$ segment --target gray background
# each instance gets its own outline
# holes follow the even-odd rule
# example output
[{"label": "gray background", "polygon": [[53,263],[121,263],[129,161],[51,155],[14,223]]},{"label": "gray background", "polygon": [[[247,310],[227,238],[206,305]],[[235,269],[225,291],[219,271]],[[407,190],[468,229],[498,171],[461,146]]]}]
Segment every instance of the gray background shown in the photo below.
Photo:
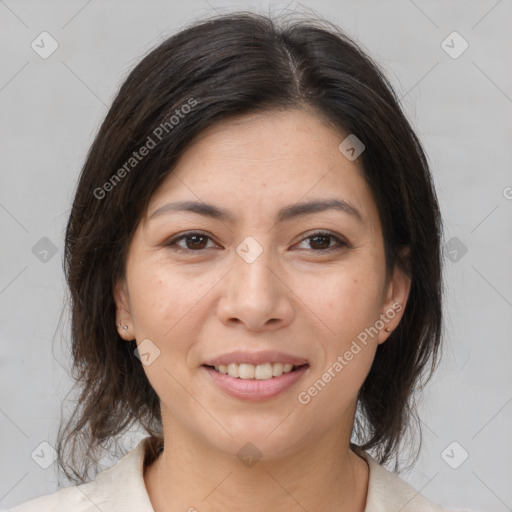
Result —
[{"label": "gray background", "polygon": [[[445,223],[446,317],[444,359],[423,397],[420,411],[424,429],[424,448],[415,469],[401,475],[427,497],[445,505],[497,511],[512,510],[512,378],[510,367],[512,356],[512,268],[510,264],[512,223],[511,122],[512,101],[511,0],[453,1],[398,0],[388,1],[309,1],[302,3],[301,11],[312,9],[342,27],[371,53],[384,69],[401,96],[405,110],[423,142],[430,159]],[[1,77],[0,82],[2,181],[0,192],[1,263],[0,286],[0,433],[0,505],[4,508],[57,489],[56,464],[44,469],[37,464],[51,463],[51,450],[42,442],[54,443],[62,402],[70,389],[67,311],[61,316],[67,295],[61,267],[64,229],[77,176],[94,135],[124,77],[143,54],[186,23],[209,14],[242,8],[266,13],[297,9],[297,3],[245,1],[237,4],[218,0],[156,1],[30,1],[0,0]],[[30,45],[45,30],[58,42],[58,49],[44,60]],[[128,439],[127,448],[134,446],[140,436],[136,431]],[[457,36],[446,39],[455,30],[470,46],[459,56],[465,42]],[[461,464],[466,451],[470,456]]]}]

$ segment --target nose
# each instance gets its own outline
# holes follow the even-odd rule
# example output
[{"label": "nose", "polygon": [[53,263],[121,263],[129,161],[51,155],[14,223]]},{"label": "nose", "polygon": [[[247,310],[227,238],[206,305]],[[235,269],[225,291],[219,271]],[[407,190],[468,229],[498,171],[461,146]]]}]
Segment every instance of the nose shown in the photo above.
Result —
[{"label": "nose", "polygon": [[232,270],[227,274],[224,284],[223,294],[218,306],[218,314],[221,321],[227,325],[242,324],[249,331],[272,330],[277,330],[291,323],[294,313],[292,298],[293,294],[282,278],[278,276],[277,268],[266,255],[267,251],[263,252],[256,260],[249,263],[236,254]]}]

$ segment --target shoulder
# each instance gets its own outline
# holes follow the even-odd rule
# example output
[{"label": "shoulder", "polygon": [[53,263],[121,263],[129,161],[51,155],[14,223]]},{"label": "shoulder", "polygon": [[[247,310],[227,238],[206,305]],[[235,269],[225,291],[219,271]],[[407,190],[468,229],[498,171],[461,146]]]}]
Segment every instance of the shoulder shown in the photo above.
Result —
[{"label": "shoulder", "polygon": [[359,453],[367,462],[369,466],[369,478],[367,500],[365,512],[471,512],[449,508],[445,508],[435,503],[429,501],[411,486],[397,475],[376,462],[367,452]]},{"label": "shoulder", "polygon": [[116,512],[120,510],[136,510],[140,512],[154,512],[144,484],[143,472],[145,451],[148,438],[143,438],[135,448],[123,457],[110,468],[99,473],[94,480],[83,484],[66,487],[50,494],[27,501],[4,512],[99,512]]},{"label": "shoulder", "polygon": [[79,486],[74,486],[61,489],[52,494],[45,495],[37,498],[32,499],[5,511],[6,512],[33,512],[37,511],[44,512],[58,512],[66,510],[73,512],[93,510],[88,508],[88,503],[87,496],[79,491]]}]

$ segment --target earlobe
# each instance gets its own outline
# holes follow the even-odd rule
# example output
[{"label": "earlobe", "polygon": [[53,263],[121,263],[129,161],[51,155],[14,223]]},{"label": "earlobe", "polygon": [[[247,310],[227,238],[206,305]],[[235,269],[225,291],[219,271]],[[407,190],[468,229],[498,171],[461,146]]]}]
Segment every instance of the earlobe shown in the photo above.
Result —
[{"label": "earlobe", "polygon": [[116,304],[116,325],[119,335],[125,340],[129,341],[134,340],[131,311],[128,293],[125,281],[121,278],[116,284],[113,291],[115,304]]},{"label": "earlobe", "polygon": [[386,298],[383,304],[383,309],[381,313],[381,318],[385,326],[379,331],[378,342],[380,344],[387,340],[391,334],[398,326],[402,318],[409,295],[411,286],[411,278],[396,266],[393,276],[388,286],[387,291]]}]

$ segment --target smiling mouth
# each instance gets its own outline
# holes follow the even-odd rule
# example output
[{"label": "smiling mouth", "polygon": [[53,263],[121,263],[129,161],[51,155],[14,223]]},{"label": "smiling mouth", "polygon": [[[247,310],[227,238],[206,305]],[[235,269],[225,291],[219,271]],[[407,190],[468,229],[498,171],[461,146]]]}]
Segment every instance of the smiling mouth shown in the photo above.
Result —
[{"label": "smiling mouth", "polygon": [[265,363],[257,365],[242,363],[241,364],[233,363],[232,364],[215,366],[207,365],[202,365],[205,367],[213,370],[218,373],[227,375],[231,377],[246,380],[268,380],[279,377],[284,374],[291,373],[300,368],[303,368],[309,366],[309,364],[297,365],[278,363]]}]

